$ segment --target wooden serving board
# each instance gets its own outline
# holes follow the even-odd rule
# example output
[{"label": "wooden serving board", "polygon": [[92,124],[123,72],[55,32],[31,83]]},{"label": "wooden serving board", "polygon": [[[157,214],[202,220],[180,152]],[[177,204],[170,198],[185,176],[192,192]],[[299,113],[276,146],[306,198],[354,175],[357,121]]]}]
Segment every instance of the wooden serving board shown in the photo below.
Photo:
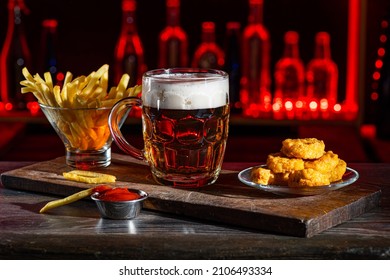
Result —
[{"label": "wooden serving board", "polygon": [[[238,171],[223,170],[216,184],[198,189],[180,189],[156,184],[152,177],[148,166],[144,163],[123,155],[113,154],[112,164],[107,168],[96,171],[112,174],[117,176],[116,186],[126,186],[141,189],[149,193],[149,197],[144,204],[144,208],[191,217],[204,220],[244,227],[270,232],[302,237],[309,237],[364,213],[370,209],[379,205],[380,197],[380,188],[359,185],[358,181],[351,185],[322,195],[301,197],[284,197],[261,191],[242,184],[238,179]],[[71,170],[65,163],[65,158],[61,157],[53,160],[39,163],[3,173],[1,179],[4,187],[63,196],[67,196],[83,189],[92,187],[91,185],[70,181],[63,178],[62,173]]]}]

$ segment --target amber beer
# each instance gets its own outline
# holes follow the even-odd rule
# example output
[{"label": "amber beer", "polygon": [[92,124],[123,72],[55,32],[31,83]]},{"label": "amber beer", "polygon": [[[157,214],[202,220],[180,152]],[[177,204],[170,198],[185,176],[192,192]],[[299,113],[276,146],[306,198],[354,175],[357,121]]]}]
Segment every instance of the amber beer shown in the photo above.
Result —
[{"label": "amber beer", "polygon": [[225,150],[228,134],[229,113],[228,92],[228,77],[225,72],[214,70],[208,70],[178,69],[167,72],[159,72],[144,76],[142,97],[143,109],[143,133],[145,145],[145,156],[157,181],[163,184],[181,187],[197,187],[214,183],[220,172]]},{"label": "amber beer", "polygon": [[[156,181],[162,184],[178,187],[200,187],[214,183],[217,179],[221,170],[228,134],[229,110],[229,91],[228,74],[219,70],[211,70],[187,68],[172,68],[148,71],[143,75],[142,90],[142,100],[134,97],[125,98],[116,103],[111,110],[108,122],[111,134],[118,147],[136,159],[145,160],[149,163],[152,174]],[[142,107],[142,113],[144,144],[144,150],[139,150],[126,141],[120,130],[120,126],[123,115],[134,107]]]}]

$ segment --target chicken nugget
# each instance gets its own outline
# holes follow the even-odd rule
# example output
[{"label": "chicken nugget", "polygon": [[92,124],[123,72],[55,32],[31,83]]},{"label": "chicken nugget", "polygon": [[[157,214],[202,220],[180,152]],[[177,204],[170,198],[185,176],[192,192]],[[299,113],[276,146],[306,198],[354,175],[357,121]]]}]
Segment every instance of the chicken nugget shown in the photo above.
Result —
[{"label": "chicken nugget", "polygon": [[328,185],[330,184],[330,176],[329,174],[325,174],[313,169],[309,168],[292,172],[289,177],[288,185],[291,187],[310,187]]},{"label": "chicken nugget", "polygon": [[325,145],[323,141],[315,138],[304,138],[300,139],[285,139],[282,143],[282,147],[280,151],[288,157],[292,158],[309,159],[317,159],[324,155],[325,149]]},{"label": "chicken nugget", "polygon": [[278,173],[273,173],[271,170],[271,175],[269,180],[269,184],[281,186],[288,186],[289,177],[291,173],[292,172]]},{"label": "chicken nugget", "polygon": [[330,172],[330,180],[331,182],[335,182],[341,180],[343,176],[346,171],[346,169],[347,165],[345,161],[341,159],[339,159],[338,163],[334,169]]},{"label": "chicken nugget", "polygon": [[287,186],[288,184],[289,173],[275,173],[271,170],[266,168],[261,167],[257,167],[252,169],[251,174],[251,180],[256,183],[258,184],[267,185],[276,185]]},{"label": "chicken nugget", "polygon": [[251,170],[251,180],[256,183],[259,184],[268,185],[270,180],[271,174],[271,170],[261,167],[256,167]]},{"label": "chicken nugget", "polygon": [[275,173],[284,173],[304,169],[304,161],[301,159],[293,158],[289,158],[282,155],[284,154],[279,153],[275,153],[273,154],[269,154],[267,158],[267,162],[266,162],[269,169],[270,169]]},{"label": "chicken nugget", "polygon": [[309,169],[310,168],[318,171],[322,173],[329,173],[333,171],[335,169],[339,162],[339,158],[337,154],[335,154],[331,151],[327,151],[325,154],[318,159],[314,160],[306,160],[304,161],[304,165],[305,169]]}]

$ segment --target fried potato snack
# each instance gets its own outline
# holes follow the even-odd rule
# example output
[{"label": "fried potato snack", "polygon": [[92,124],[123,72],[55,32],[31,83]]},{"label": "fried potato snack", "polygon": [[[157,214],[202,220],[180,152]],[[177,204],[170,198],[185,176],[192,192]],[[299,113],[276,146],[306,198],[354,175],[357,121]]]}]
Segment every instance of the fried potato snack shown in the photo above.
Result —
[{"label": "fried potato snack", "polygon": [[38,74],[31,75],[27,68],[23,68],[22,72],[26,80],[19,82],[22,85],[21,92],[24,93],[32,92],[41,105],[58,108],[62,109],[57,117],[54,115],[50,118],[55,120],[56,127],[63,133],[69,141],[72,148],[83,150],[98,150],[104,146],[110,136],[108,124],[108,118],[109,110],[116,102],[125,97],[133,97],[138,95],[141,91],[141,86],[136,86],[128,88],[130,78],[128,74],[124,74],[117,87],[112,87],[108,91],[108,72],[109,66],[106,64],[99,68],[96,72],[94,71],[87,76],[82,75],[73,79],[73,74],[67,71],[62,88],[58,85],[54,85],[51,76],[49,72],[44,73],[43,78]]},{"label": "fried potato snack", "polygon": [[55,200],[48,202],[45,206],[40,209],[39,213],[44,213],[52,209],[69,204],[87,197],[91,195],[96,192],[102,192],[112,188],[113,187],[111,187],[107,185],[104,185],[100,186],[94,187],[87,189],[86,189],[66,197],[61,199]]},{"label": "fried potato snack", "polygon": [[65,178],[69,180],[91,184],[96,183],[112,183],[116,181],[116,177],[112,175],[108,174],[82,170],[71,170],[73,171],[65,172],[63,174],[64,178]]},{"label": "fried potato snack", "polygon": [[137,96],[141,90],[141,86],[139,85],[129,88],[128,85],[130,78],[128,74],[123,75],[117,87],[113,87],[108,91],[108,74],[109,66],[106,64],[99,68],[96,72],[94,71],[87,76],[82,75],[73,79],[73,73],[67,72],[65,76],[62,90],[59,85],[53,85],[52,78],[50,72],[44,73],[44,80],[39,74],[31,75],[26,67],[21,70],[26,80],[19,82],[22,85],[21,92],[24,93],[32,92],[37,99],[39,103],[45,105],[53,107],[70,108],[93,108],[112,107],[116,102],[125,97],[132,96]]}]

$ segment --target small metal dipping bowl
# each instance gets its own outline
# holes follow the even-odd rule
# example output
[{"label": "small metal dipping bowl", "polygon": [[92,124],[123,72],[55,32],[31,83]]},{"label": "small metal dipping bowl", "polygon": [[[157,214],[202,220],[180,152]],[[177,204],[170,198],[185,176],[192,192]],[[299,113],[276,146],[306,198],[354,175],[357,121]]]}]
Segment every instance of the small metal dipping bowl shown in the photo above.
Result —
[{"label": "small metal dipping bowl", "polygon": [[142,207],[143,201],[148,197],[147,193],[141,190],[131,189],[127,190],[140,194],[141,198],[133,200],[120,201],[116,201],[102,200],[98,198],[100,194],[99,193],[95,193],[91,195],[91,199],[95,201],[100,213],[103,218],[114,219],[133,219],[137,217]]}]

